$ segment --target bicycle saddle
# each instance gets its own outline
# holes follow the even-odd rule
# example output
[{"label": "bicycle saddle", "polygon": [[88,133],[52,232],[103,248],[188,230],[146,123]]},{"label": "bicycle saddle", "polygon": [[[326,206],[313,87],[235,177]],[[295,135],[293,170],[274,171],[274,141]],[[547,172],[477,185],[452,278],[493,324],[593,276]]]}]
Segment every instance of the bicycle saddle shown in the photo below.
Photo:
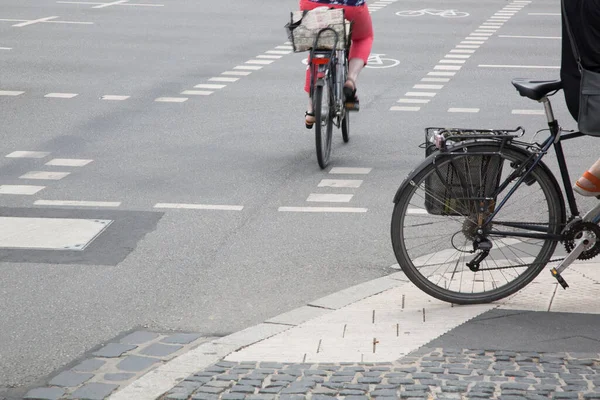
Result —
[{"label": "bicycle saddle", "polygon": [[516,78],[511,81],[518,91],[520,95],[538,101],[551,92],[556,91],[562,88],[562,80],[543,81],[521,78]]}]

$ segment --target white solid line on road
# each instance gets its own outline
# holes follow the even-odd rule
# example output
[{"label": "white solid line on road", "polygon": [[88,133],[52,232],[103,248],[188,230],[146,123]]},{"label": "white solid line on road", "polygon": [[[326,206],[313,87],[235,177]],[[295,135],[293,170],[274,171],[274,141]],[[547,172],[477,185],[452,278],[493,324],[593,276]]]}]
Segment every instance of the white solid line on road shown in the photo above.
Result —
[{"label": "white solid line on road", "polygon": [[245,70],[259,70],[263,68],[262,66],[251,66],[247,65],[249,66],[235,66],[234,69]]},{"label": "white solid line on road", "polygon": [[365,213],[369,210],[366,208],[342,207],[279,207],[278,210],[280,212],[293,212],[316,213]]},{"label": "white solid line on road", "polygon": [[344,167],[333,167],[329,172],[329,174],[361,174],[365,175],[370,173],[372,170],[372,168],[366,168]]},{"label": "white solid line on road", "polygon": [[0,194],[26,195],[34,195],[46,187],[44,186],[21,185],[0,185]]},{"label": "white solid line on road", "polygon": [[158,102],[165,102],[180,103],[184,102],[188,100],[188,98],[174,97],[160,97],[156,99],[153,101]]},{"label": "white solid line on road", "polygon": [[220,84],[197,84],[199,85],[195,85],[194,88],[203,89],[221,89],[226,87],[226,85]]},{"label": "white solid line on road", "polygon": [[322,179],[318,186],[319,187],[323,187],[346,188],[359,188],[363,182],[363,180],[354,180],[332,179]]},{"label": "white solid line on road", "polygon": [[510,35],[498,35],[498,37],[503,38],[509,38],[528,39],[543,39],[560,40],[563,38],[559,36],[530,36]]},{"label": "white solid line on road", "polygon": [[46,163],[45,165],[50,166],[55,166],[76,167],[81,167],[86,165],[92,162],[94,160],[88,159],[60,159],[56,158],[58,159],[53,159]]},{"label": "white solid line on road", "polygon": [[121,204],[121,202],[92,201],[85,201],[63,200],[37,200],[32,204],[36,205],[53,206],[57,206],[94,207],[119,207]]},{"label": "white solid line on road", "polygon": [[562,14],[558,13],[528,13],[528,15],[541,16],[559,16]]},{"label": "white solid line on road", "polygon": [[11,153],[5,156],[5,157],[10,158],[43,158],[49,155],[50,154],[49,152],[29,151],[15,151]]},{"label": "white solid line on road", "polygon": [[183,95],[191,95],[206,96],[210,95],[214,93],[213,91],[199,90],[186,90],[180,93]]},{"label": "white solid line on road", "polygon": [[431,76],[454,76],[457,74],[454,72],[430,72],[426,75]]},{"label": "white solid line on road", "polygon": [[157,203],[153,208],[176,209],[184,209],[207,210],[235,211],[241,211],[245,207],[236,205],[222,205],[200,204],[196,204],[174,203]]},{"label": "white solid line on road", "polygon": [[209,81],[220,82],[235,82],[239,80],[241,78],[227,77],[213,77],[208,79]]},{"label": "white solid line on road", "polygon": [[430,100],[428,99],[413,99],[415,98],[408,99],[404,99],[402,98],[396,101],[399,103],[403,103],[420,104],[425,104],[430,102]]},{"label": "white solid line on road", "polygon": [[49,98],[61,98],[68,99],[76,97],[79,94],[69,93],[49,93],[44,96],[44,97]]},{"label": "white solid line on road", "polygon": [[60,180],[69,175],[70,175],[70,172],[62,172],[40,171],[30,171],[19,177],[19,179],[23,179],[46,180]]},{"label": "white solid line on road", "polygon": [[412,87],[414,89],[425,89],[438,90],[443,88],[445,86],[443,85],[424,84],[417,84]]},{"label": "white solid line on road", "polygon": [[545,115],[545,111],[543,110],[512,110],[511,114],[522,115]]},{"label": "white solid line on road", "polygon": [[264,53],[268,54],[285,55],[292,53],[292,51],[274,50],[269,50]]},{"label": "white solid line on road", "polygon": [[0,47],[0,50],[12,50],[12,48],[6,47]]},{"label": "white solid line on road", "polygon": [[26,93],[23,91],[16,91],[0,90],[0,96],[16,96]]},{"label": "white solid line on road", "polygon": [[476,113],[480,111],[480,109],[478,108],[450,108],[449,107],[448,112],[453,113]]},{"label": "white solid line on road", "polygon": [[330,202],[341,203],[339,202],[345,203],[350,202],[353,196],[352,194],[331,194],[323,193],[325,194],[315,193],[311,193],[306,200],[308,202]]},{"label": "white solid line on road", "polygon": [[248,64],[252,64],[267,65],[272,63],[275,61],[269,60],[258,60],[252,59],[254,60],[249,60],[244,63]]},{"label": "white solid line on road", "polygon": [[106,3],[92,7],[93,8],[98,9],[108,7],[114,5],[118,5],[124,3],[125,3],[129,0],[119,0],[111,3]]},{"label": "white solid line on road", "polygon": [[415,112],[420,110],[420,107],[399,106],[398,106],[392,106],[391,108],[390,106],[390,111],[408,111]]},{"label": "white solid line on road", "polygon": [[121,101],[126,100],[130,98],[130,96],[118,95],[104,95],[100,98],[103,100],[117,101]]},{"label": "white solid line on road", "polygon": [[535,69],[560,69],[560,66],[542,66],[520,65],[495,65],[481,64],[477,66],[483,68],[514,68]]},{"label": "white solid line on road", "polygon": [[404,94],[406,95],[404,96],[413,97],[433,97],[437,94],[434,92],[408,92]]},{"label": "white solid line on road", "polygon": [[253,72],[247,71],[226,71],[221,73],[223,74],[221,75],[226,75],[243,76],[247,76],[251,74]]},{"label": "white solid line on road", "polygon": [[435,67],[434,65],[434,70],[451,70],[456,71],[461,69],[461,66],[445,65],[436,65]]},{"label": "white solid line on road", "polygon": [[13,25],[13,27],[22,27],[30,25],[41,22],[50,21],[50,20],[58,18],[58,16],[52,16],[50,17],[42,18],[35,20],[29,20],[25,22]]}]

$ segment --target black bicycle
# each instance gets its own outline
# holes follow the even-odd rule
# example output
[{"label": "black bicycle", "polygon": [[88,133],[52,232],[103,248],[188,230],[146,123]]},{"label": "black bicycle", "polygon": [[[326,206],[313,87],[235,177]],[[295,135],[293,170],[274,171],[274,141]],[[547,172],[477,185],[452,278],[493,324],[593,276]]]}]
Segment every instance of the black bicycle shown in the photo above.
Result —
[{"label": "black bicycle", "polygon": [[[453,129],[426,128],[426,160],[408,175],[397,191],[391,225],[391,238],[395,255],[400,266],[410,280],[423,291],[438,299],[457,304],[487,303],[507,297],[525,287],[551,262],[560,262],[550,270],[564,289],[568,286],[561,274],[575,259],[590,259],[600,253],[600,204],[581,217],[575,199],[561,142],[565,140],[580,137],[582,133],[562,130],[554,116],[549,98],[563,87],[561,81],[543,81],[516,79],[511,82],[521,95],[543,103],[549,128],[538,132],[548,132],[549,136],[540,143],[520,141],[525,131],[520,127],[513,130]],[[565,195],[554,175],[541,159],[554,147]],[[564,245],[567,256],[551,259],[559,242]]]},{"label": "black bicycle", "polygon": [[[345,143],[349,142],[350,126],[349,112],[344,103],[343,86],[346,80],[348,69],[348,45],[342,50],[338,50],[339,35],[333,28],[324,28],[317,33],[309,58],[310,78],[310,96],[312,100],[315,117],[315,134],[317,161],[322,170],[328,165],[332,148],[332,134],[334,125],[342,130],[342,136]],[[329,32],[333,33],[335,38],[332,50],[321,50],[319,44],[320,37]]]}]

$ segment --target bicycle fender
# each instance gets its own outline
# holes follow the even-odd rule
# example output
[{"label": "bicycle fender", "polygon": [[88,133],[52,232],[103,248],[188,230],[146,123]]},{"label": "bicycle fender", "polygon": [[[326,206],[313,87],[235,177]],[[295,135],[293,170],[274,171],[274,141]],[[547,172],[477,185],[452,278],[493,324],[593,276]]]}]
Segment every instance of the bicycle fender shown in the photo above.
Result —
[{"label": "bicycle fender", "polygon": [[401,194],[410,184],[416,175],[424,168],[431,163],[431,159],[435,157],[440,157],[439,151],[435,151],[424,159],[418,166],[411,171],[409,173],[405,178],[398,189],[393,199],[393,203],[398,203]]}]

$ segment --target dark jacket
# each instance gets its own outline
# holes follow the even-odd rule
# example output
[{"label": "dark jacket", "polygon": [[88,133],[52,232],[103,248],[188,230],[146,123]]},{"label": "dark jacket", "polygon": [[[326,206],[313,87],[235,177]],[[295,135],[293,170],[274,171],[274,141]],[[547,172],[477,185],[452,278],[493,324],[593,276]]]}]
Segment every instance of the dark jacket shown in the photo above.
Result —
[{"label": "dark jacket", "polygon": [[580,75],[571,45],[565,23],[565,17],[567,18],[581,57],[582,64],[585,68],[600,73],[600,0],[563,0],[565,5],[566,15],[562,14],[562,50],[561,71],[560,75],[563,82],[563,89],[567,106],[573,118],[577,120],[579,109]]}]

